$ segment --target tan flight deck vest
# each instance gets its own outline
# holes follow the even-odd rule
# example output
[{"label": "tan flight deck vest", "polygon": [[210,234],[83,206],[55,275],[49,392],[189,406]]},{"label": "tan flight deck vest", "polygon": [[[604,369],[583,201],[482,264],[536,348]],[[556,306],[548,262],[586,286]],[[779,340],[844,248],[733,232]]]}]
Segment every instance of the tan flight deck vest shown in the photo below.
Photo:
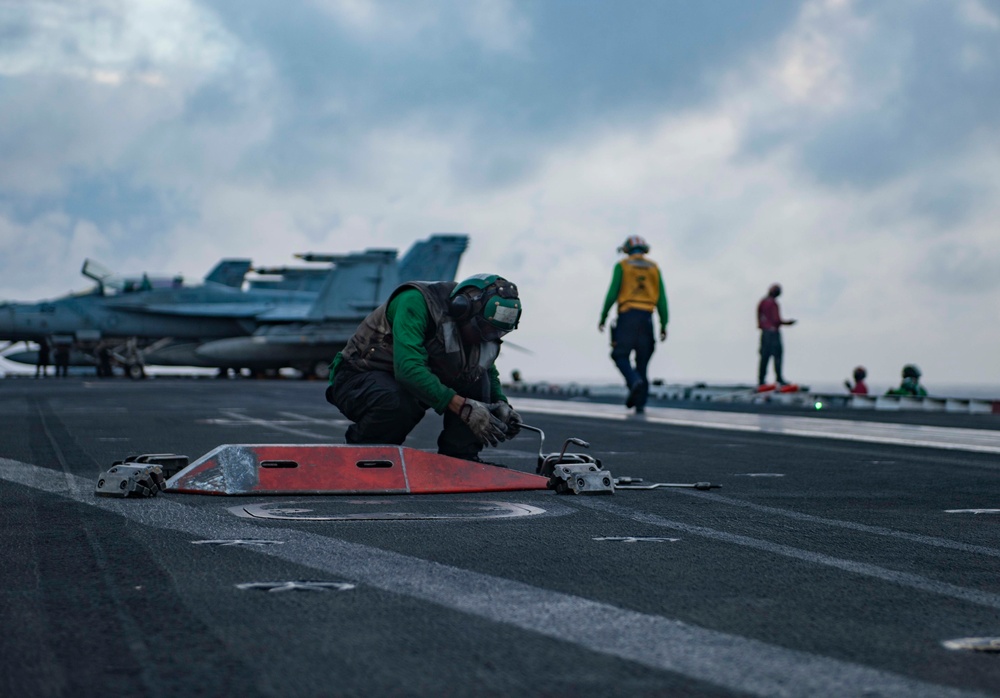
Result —
[{"label": "tan flight deck vest", "polygon": [[619,262],[622,273],[621,283],[617,299],[619,313],[635,309],[651,312],[655,310],[659,301],[660,273],[656,263],[646,258],[641,254],[633,254]]},{"label": "tan flight deck vest", "polygon": [[463,347],[458,325],[448,313],[448,303],[451,293],[457,284],[453,282],[408,282],[395,289],[389,299],[367,316],[342,352],[343,365],[354,371],[382,370],[393,374],[393,344],[392,329],[386,315],[388,305],[401,291],[412,288],[421,292],[427,304],[431,324],[424,342],[431,371],[447,386],[455,390],[461,390],[480,379],[486,369],[481,363],[492,365],[492,360],[480,346],[472,347],[467,351]]}]

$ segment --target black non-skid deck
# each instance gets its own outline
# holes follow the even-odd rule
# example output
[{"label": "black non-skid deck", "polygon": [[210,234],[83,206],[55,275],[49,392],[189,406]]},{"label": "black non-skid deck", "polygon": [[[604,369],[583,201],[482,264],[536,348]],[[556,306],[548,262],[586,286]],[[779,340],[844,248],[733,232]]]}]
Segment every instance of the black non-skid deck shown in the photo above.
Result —
[{"label": "black non-skid deck", "polygon": [[[676,483],[711,481],[721,490],[662,489],[586,497],[542,491],[418,496],[227,497],[165,493],[151,499],[110,499],[93,495],[98,474],[129,453],[180,453],[195,458],[224,443],[342,444],[346,423],[315,382],[165,379],[131,382],[74,379],[0,380],[0,543],[4,552],[0,573],[0,696],[318,696],[897,695],[1000,695],[1000,654],[948,648],[947,640],[1000,636],[1000,445],[1000,418],[940,415],[920,433],[908,428],[905,413],[879,419],[877,430],[863,412],[822,417],[651,406],[645,418],[630,416],[624,406],[511,398],[527,422],[545,430],[545,451],[558,451],[567,437],[583,438],[613,475]],[[482,456],[533,473],[539,447],[537,435],[526,432]],[[440,421],[430,412],[405,445],[433,450]]]}]

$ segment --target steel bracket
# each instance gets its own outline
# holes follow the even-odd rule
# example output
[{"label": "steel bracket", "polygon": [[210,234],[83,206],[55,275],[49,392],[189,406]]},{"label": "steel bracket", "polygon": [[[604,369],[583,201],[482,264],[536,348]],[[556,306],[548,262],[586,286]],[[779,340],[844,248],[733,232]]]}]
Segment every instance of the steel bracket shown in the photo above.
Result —
[{"label": "steel bracket", "polygon": [[610,472],[593,463],[585,464],[569,464],[563,463],[554,465],[549,481],[548,486],[559,494],[571,493],[576,494],[614,494],[615,488],[614,479]]},{"label": "steel bracket", "polygon": [[117,464],[99,477],[95,491],[97,495],[117,497],[151,497],[166,489],[166,481],[161,466],[153,464]]},{"label": "steel bracket", "polygon": [[164,478],[168,479],[184,468],[189,464],[189,458],[183,455],[159,453],[160,454],[152,454],[132,455],[128,456],[122,461],[113,463],[113,465],[142,464],[157,465],[161,468]]}]

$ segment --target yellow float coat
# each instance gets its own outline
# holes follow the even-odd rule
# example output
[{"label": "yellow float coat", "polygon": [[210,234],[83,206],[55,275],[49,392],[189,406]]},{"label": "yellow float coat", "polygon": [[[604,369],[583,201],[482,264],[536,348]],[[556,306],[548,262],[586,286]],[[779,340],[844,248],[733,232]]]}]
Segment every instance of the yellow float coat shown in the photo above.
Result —
[{"label": "yellow float coat", "polygon": [[651,312],[656,309],[660,296],[660,272],[656,264],[640,255],[632,255],[620,261],[621,275],[621,283],[617,299],[618,312],[622,313],[629,310],[636,309]]}]

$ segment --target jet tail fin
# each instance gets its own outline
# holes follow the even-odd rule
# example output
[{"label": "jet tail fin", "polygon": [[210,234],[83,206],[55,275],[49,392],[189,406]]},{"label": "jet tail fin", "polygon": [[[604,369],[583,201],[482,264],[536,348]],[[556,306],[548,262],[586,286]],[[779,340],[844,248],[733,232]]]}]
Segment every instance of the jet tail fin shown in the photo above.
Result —
[{"label": "jet tail fin", "polygon": [[463,234],[433,234],[429,239],[416,242],[401,260],[398,267],[399,283],[416,280],[433,281],[449,281],[454,280],[460,260],[468,245],[469,237]]},{"label": "jet tail fin", "polygon": [[312,261],[332,262],[333,266],[307,316],[310,321],[349,319],[353,321],[368,314],[386,300],[399,283],[416,280],[436,281],[453,280],[461,257],[468,245],[468,236],[461,234],[437,234],[414,244],[402,260],[397,260],[397,251],[393,249],[371,249],[343,256],[307,254],[298,256]]},{"label": "jet tail fin", "polygon": [[363,252],[329,258],[335,264],[329,272],[317,297],[307,316],[309,320],[316,321],[331,319],[356,319],[369,313],[385,301],[398,284],[397,265],[397,251],[393,249],[370,249]]},{"label": "jet tail fin", "polygon": [[204,281],[216,283],[235,288],[241,288],[244,281],[245,276],[251,267],[251,260],[247,259],[222,259],[205,277]]}]

